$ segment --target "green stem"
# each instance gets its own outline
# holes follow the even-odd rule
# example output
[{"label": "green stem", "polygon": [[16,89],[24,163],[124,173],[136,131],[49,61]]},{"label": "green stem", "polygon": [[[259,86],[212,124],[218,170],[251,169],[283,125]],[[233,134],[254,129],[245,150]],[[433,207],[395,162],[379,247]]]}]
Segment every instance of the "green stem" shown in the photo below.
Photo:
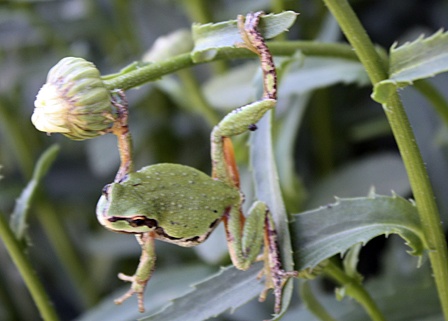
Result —
[{"label": "green stem", "polygon": [[320,303],[314,295],[311,289],[309,282],[306,281],[301,284],[300,289],[300,296],[309,311],[311,311],[319,320],[326,321],[336,321],[328,312],[323,305],[320,304]]},{"label": "green stem", "polygon": [[[402,157],[409,179],[429,249],[429,256],[444,316],[448,321],[448,258],[447,247],[433,191],[418,147],[407,116],[397,93],[395,93],[387,103],[384,109]],[[364,65],[373,85],[387,78],[386,68],[368,36],[347,0],[323,0],[337,20],[345,35],[355,50],[360,60]]]},{"label": "green stem", "polygon": [[357,55],[349,45],[340,43],[326,43],[314,41],[274,41],[268,43],[268,46],[273,55],[292,55],[299,51],[305,55],[314,56],[320,56],[327,57],[348,59],[357,61],[358,59]]},{"label": "green stem", "polygon": [[369,294],[365,289],[359,282],[359,281],[353,278],[348,275],[339,267],[330,260],[328,264],[324,270],[324,274],[334,280],[345,288],[346,294],[355,299],[358,303],[362,305],[372,320],[377,321],[386,321],[383,315]]},{"label": "green stem", "polygon": [[15,238],[6,221],[4,214],[0,212],[0,236],[9,254],[24,280],[25,283],[28,288],[35,303],[40,312],[42,318],[47,321],[55,321],[59,319],[44,289],[25,254],[21,251],[21,246]]},{"label": "green stem", "polygon": [[[108,75],[103,76],[104,82],[106,86],[109,90],[121,89],[126,90],[143,85],[148,82],[156,80],[163,76],[194,65],[190,53],[185,53],[166,60],[145,65],[123,74],[119,74],[115,77]],[[273,55],[292,55],[299,50],[306,55],[310,55],[336,57],[354,60],[357,60],[357,56],[348,45],[338,44],[322,43],[307,41],[293,41],[289,42],[270,42],[268,45]],[[252,58],[256,56],[247,50],[239,48],[224,48],[219,50],[213,60],[214,61],[243,58]]]}]

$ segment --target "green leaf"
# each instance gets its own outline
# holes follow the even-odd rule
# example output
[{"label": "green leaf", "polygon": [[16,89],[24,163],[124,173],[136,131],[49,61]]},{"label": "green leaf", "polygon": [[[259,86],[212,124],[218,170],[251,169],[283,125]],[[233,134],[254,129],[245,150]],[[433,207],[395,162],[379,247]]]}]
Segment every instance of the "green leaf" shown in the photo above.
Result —
[{"label": "green leaf", "polygon": [[[382,257],[380,270],[381,274],[368,278],[364,283],[367,290],[389,321],[445,321],[441,313],[440,306],[430,266],[427,261],[422,267],[416,269],[416,258],[408,255],[404,252],[405,246],[399,238],[392,235],[388,241],[386,252]],[[333,319],[347,321],[371,321],[363,308],[351,299],[345,299],[341,301],[336,300],[334,293],[327,291],[317,282],[306,282],[312,286],[314,298],[325,310],[330,311]],[[281,321],[294,321],[298,320],[315,321],[327,320],[311,316],[307,306],[310,298],[301,296],[306,301],[306,305],[302,305],[295,309],[290,309]],[[318,305],[312,307],[314,312],[321,313]]]},{"label": "green leaf", "polygon": [[405,44],[399,47],[393,46],[390,53],[390,61],[389,66],[390,78],[398,82],[403,83],[411,82],[417,79],[427,78],[448,70],[448,33],[441,30],[427,38],[421,36],[413,42]]},{"label": "green leaf", "polygon": [[[294,270],[293,261],[291,255],[292,251],[288,223],[288,218],[283,201],[279,183],[272,143],[271,127],[272,111],[266,114],[257,124],[258,129],[251,134],[251,139],[250,143],[251,149],[251,166],[253,171],[256,189],[256,197],[267,204],[273,216],[278,234],[279,238],[279,245],[281,253],[283,268],[288,271]],[[288,282],[283,290],[283,295],[282,310],[279,315],[281,316],[286,310],[291,299],[292,291],[292,282]]]},{"label": "green leaf", "polygon": [[[216,54],[218,49],[229,47],[234,47],[236,43],[241,43],[242,41],[237,24],[237,20],[224,21],[226,22],[203,24],[194,24],[192,27],[193,39],[195,43],[194,49],[192,52],[192,60],[197,63],[211,60]],[[262,16],[260,24],[260,31],[264,38],[267,39],[274,37],[288,29],[294,22],[298,14],[292,11],[286,11],[279,14],[270,14]]]},{"label": "green leaf", "polygon": [[359,255],[362,248],[362,244],[358,243],[359,244],[356,244],[350,248],[348,250],[344,257],[343,264],[345,273],[350,277],[354,279],[358,279],[361,284],[362,279],[363,279],[362,275],[358,273],[357,268],[359,261]]},{"label": "green leaf", "polygon": [[24,237],[27,225],[26,226],[27,215],[32,199],[42,179],[46,174],[56,157],[59,151],[59,145],[51,145],[40,157],[34,169],[33,176],[17,200],[14,210],[11,216],[10,223],[11,228],[19,241]]},{"label": "green leaf", "polygon": [[414,204],[397,196],[376,196],[347,199],[338,199],[336,203],[326,205],[317,209],[294,215],[295,220],[292,224],[296,233],[295,244],[295,258],[300,270],[314,267],[324,260],[338,253],[344,254],[349,248],[358,243],[364,244],[373,238],[379,235],[399,234],[412,249],[411,254],[416,255],[421,255],[426,246],[419,218]]},{"label": "green leaf", "polygon": [[354,83],[364,87],[370,82],[363,66],[360,62],[340,58],[318,57],[296,57],[304,62],[299,65],[294,63],[290,68],[286,70],[282,78],[279,89],[279,95],[283,97],[286,95],[300,95],[316,89],[330,86],[338,83],[349,84]]},{"label": "green leaf", "polygon": [[175,321],[190,321],[205,320],[218,315],[228,310],[234,310],[262,292],[263,288],[263,284],[257,279],[257,275],[262,267],[260,263],[256,263],[249,270],[244,272],[232,267],[223,268],[219,273],[195,285],[193,290],[185,295],[173,300],[171,305],[168,306],[160,312],[148,317],[140,319],[143,321],[160,321],[164,320]]},{"label": "green leaf", "polygon": [[421,36],[413,42],[408,42],[399,47],[392,46],[390,50],[389,73],[389,79],[383,81],[375,85],[372,98],[379,103],[385,104],[390,96],[397,88],[411,84],[417,80],[432,77],[440,73],[448,71],[448,33],[441,30],[427,38]]}]

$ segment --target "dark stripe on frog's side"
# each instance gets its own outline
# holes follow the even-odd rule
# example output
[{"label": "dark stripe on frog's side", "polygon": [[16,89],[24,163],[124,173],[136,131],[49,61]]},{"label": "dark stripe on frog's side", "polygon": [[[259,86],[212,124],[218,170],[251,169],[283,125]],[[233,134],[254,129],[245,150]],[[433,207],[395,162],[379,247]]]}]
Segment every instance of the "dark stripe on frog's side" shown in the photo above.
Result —
[{"label": "dark stripe on frog's side", "polygon": [[210,224],[208,233],[204,235],[191,237],[192,238],[179,238],[171,236],[166,233],[163,228],[158,226],[158,222],[156,220],[143,217],[134,218],[122,217],[113,216],[107,219],[111,223],[119,221],[127,221],[130,226],[141,226],[145,225],[153,230],[158,237],[155,238],[176,244],[187,247],[194,246],[199,244],[206,240],[209,235],[219,223],[222,219],[217,219]]}]

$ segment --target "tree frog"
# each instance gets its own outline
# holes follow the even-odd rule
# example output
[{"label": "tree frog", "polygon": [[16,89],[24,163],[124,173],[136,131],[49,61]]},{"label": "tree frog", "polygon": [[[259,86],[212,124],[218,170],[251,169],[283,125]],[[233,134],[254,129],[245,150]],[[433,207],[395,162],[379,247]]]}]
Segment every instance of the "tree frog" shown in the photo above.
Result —
[{"label": "tree frog", "polygon": [[154,247],[154,240],[156,239],[187,247],[194,246],[206,240],[215,227],[223,220],[230,254],[233,263],[238,269],[245,270],[257,259],[263,244],[265,249],[261,257],[265,263],[263,271],[266,277],[266,287],[259,299],[265,299],[267,289],[273,289],[275,297],[275,312],[279,313],[281,306],[281,294],[284,283],[288,278],[297,276],[297,271],[287,272],[282,269],[277,242],[277,235],[272,217],[266,204],[260,201],[254,203],[247,217],[242,214],[241,206],[244,198],[239,189],[239,178],[230,137],[255,129],[255,125],[267,111],[276,105],[276,72],[272,57],[262,37],[257,28],[262,11],[238,17],[238,25],[244,43],[238,45],[256,53],[260,58],[263,75],[263,96],[261,100],[236,109],[225,117],[211,132],[211,155],[213,168],[211,177],[193,168],[177,164],[158,164],[145,167],[138,171],[132,171],[131,160],[131,143],[127,127],[127,109],[122,104],[115,102],[116,107],[122,113],[121,122],[114,126],[113,131],[118,137],[122,163],[114,182],[103,189],[103,194],[98,202],[96,211],[99,222],[112,231],[135,234],[142,248],[141,260],[134,276],[119,274],[120,279],[131,282],[131,289],[114,302],[118,305],[136,293],[138,299],[139,311],[144,312],[143,293],[154,269],[156,257]]}]

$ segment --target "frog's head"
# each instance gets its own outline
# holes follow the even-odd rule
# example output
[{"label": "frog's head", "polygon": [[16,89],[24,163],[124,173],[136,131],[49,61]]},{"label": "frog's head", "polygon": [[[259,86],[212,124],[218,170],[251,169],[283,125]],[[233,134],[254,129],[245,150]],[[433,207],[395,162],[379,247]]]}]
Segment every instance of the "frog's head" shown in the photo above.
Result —
[{"label": "frog's head", "polygon": [[131,233],[135,234],[148,232],[157,228],[157,221],[148,217],[144,213],[144,211],[135,206],[136,202],[135,202],[131,188],[120,183],[112,183],[104,187],[102,194],[97,204],[96,213],[98,221],[105,227],[116,232]]}]

